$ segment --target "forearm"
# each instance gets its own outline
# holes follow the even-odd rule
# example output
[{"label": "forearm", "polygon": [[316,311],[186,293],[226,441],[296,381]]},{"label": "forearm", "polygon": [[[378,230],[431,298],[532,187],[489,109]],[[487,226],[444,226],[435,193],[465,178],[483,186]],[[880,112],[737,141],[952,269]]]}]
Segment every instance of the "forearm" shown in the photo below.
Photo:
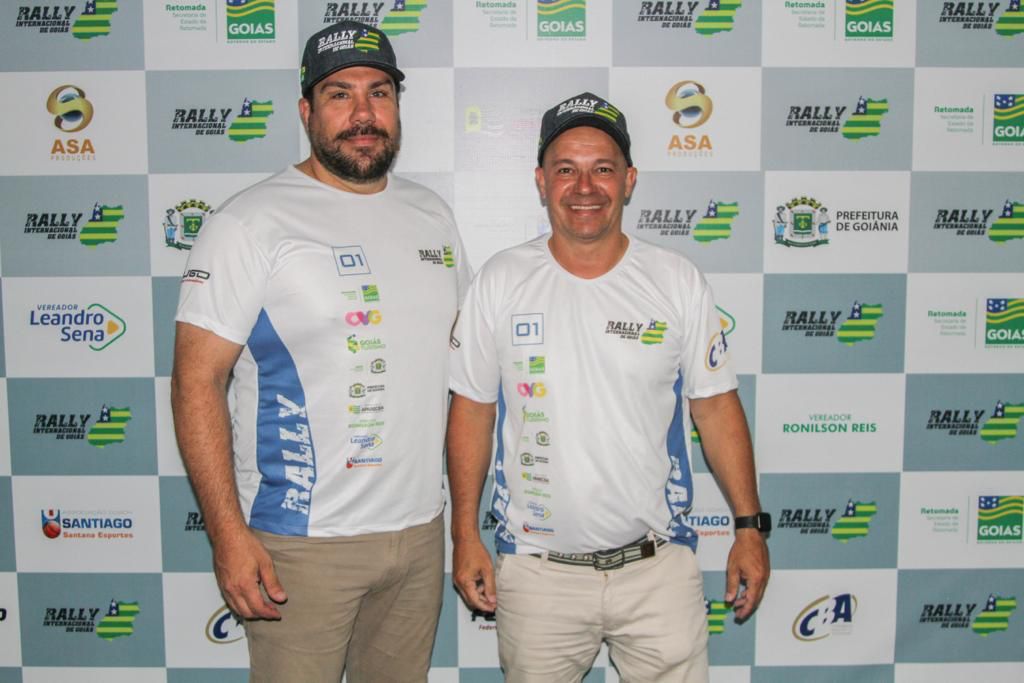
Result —
[{"label": "forearm", "polygon": [[736,392],[732,391],[722,395],[691,401],[691,413],[700,435],[702,447],[707,461],[736,516],[752,515],[761,512],[751,440],[744,413]]},{"label": "forearm", "polygon": [[457,543],[466,540],[479,540],[479,504],[483,486],[490,463],[495,412],[495,405],[478,403],[457,395],[453,395],[450,413],[447,440],[447,462],[449,486],[452,502],[452,539]]}]

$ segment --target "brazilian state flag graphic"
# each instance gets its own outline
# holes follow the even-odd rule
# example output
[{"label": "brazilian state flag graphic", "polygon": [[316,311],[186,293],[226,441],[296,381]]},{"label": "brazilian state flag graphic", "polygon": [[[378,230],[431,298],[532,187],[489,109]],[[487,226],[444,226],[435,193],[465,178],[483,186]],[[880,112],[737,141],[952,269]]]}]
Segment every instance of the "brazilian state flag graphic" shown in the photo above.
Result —
[{"label": "brazilian state flag graphic", "polygon": [[662,344],[664,338],[664,333],[667,329],[667,322],[651,320],[647,328],[642,333],[640,339],[641,343],[648,345]]},{"label": "brazilian state flag graphic", "polygon": [[831,531],[833,538],[845,544],[852,539],[868,536],[870,520],[877,512],[877,505],[874,503],[854,502],[851,498],[848,502],[845,512],[836,522]]},{"label": "brazilian state flag graphic", "polygon": [[1024,415],[1024,404],[1008,404],[998,400],[993,412],[992,416],[988,418],[982,426],[979,435],[983,441],[993,444],[1006,439],[1014,439],[1017,435],[1019,426]]},{"label": "brazilian state flag graphic", "polygon": [[739,214],[738,202],[727,203],[711,200],[705,213],[693,230],[694,240],[700,243],[706,243],[721,239],[728,239],[731,235],[732,222]]},{"label": "brazilian state flag graphic", "polygon": [[853,140],[857,140],[867,137],[879,136],[882,118],[889,110],[887,99],[875,100],[860,96],[854,112],[843,125],[841,131],[844,138]]},{"label": "brazilian state flag graphic", "polygon": [[1021,0],[1011,0],[1006,10],[997,20],[994,28],[997,34],[1001,36],[1011,37],[1024,33],[1024,12],[1021,8]]},{"label": "brazilian state flag graphic", "polygon": [[238,142],[244,142],[265,137],[267,133],[267,118],[273,114],[273,101],[259,102],[244,98],[241,113],[235,118],[228,130],[228,137],[232,140]]},{"label": "brazilian state flag graphic", "polygon": [[986,346],[1007,346],[1018,347],[1024,345],[1024,298],[997,298],[987,299],[986,314]]},{"label": "brazilian state flag graphic", "polygon": [[106,614],[100,621],[95,630],[98,637],[104,640],[108,641],[121,637],[126,637],[132,635],[134,631],[133,624],[140,611],[138,602],[125,602],[112,600]]},{"label": "brazilian state flag graphic", "polygon": [[1011,614],[1017,607],[1016,598],[1006,598],[990,594],[985,607],[977,616],[971,626],[973,631],[978,635],[985,636],[1000,631],[1006,631],[1009,626],[1009,619]]},{"label": "brazilian state flag graphic", "polygon": [[705,606],[707,618],[708,630],[710,635],[722,634],[725,630],[725,622],[730,610],[726,603],[723,601],[705,599]]},{"label": "brazilian state flag graphic", "polygon": [[850,315],[847,320],[842,323],[837,333],[838,342],[851,346],[856,343],[870,340],[874,338],[878,320],[882,318],[884,314],[883,306],[879,304],[862,304],[856,301],[852,307]]},{"label": "brazilian state flag graphic", "polygon": [[111,15],[118,10],[117,0],[87,0],[84,11],[76,20],[71,29],[72,36],[80,40],[89,40],[96,37],[109,35],[111,28]]},{"label": "brazilian state flag graphic", "polygon": [[228,41],[239,41],[256,39],[273,40],[276,34],[275,0],[226,0],[226,17],[227,37]]},{"label": "brazilian state flag graphic", "polygon": [[717,33],[732,31],[736,11],[742,4],[741,0],[708,0],[707,6],[696,19],[694,26],[697,33],[701,35],[713,35]]},{"label": "brazilian state flag graphic", "polygon": [[426,0],[394,0],[393,7],[384,17],[379,26],[380,30],[388,36],[394,36],[417,31],[420,27],[420,17],[427,4]]},{"label": "brazilian state flag graphic", "polygon": [[1024,142],[1024,95],[1018,94],[995,94],[994,99],[993,128],[993,142],[1008,143],[1019,143]]},{"label": "brazilian state flag graphic", "polygon": [[103,448],[111,444],[123,443],[126,438],[126,430],[127,424],[132,418],[131,408],[117,408],[104,405],[101,410],[100,418],[90,429],[87,435],[87,440],[90,445],[99,448]]},{"label": "brazilian state flag graphic", "polygon": [[380,51],[380,44],[381,34],[375,31],[363,29],[360,36],[354,44],[354,48],[366,53]]},{"label": "brazilian state flag graphic", "polygon": [[988,231],[989,240],[1001,243],[1014,239],[1024,239],[1024,203],[1014,202],[1007,200],[1004,204],[1001,214],[995,220]]},{"label": "brazilian state flag graphic", "polygon": [[845,9],[846,29],[845,34],[847,38],[891,38],[893,34],[893,24],[894,0],[845,0]]},{"label": "brazilian state flag graphic", "polygon": [[584,38],[586,34],[586,0],[537,0],[537,37],[542,38]]},{"label": "brazilian state flag graphic", "polygon": [[101,205],[95,202],[90,219],[79,233],[79,242],[87,247],[94,248],[99,245],[113,242],[117,240],[117,225],[124,217],[123,205],[113,206]]},{"label": "brazilian state flag graphic", "polygon": [[454,255],[452,247],[449,245],[443,245],[442,251],[442,255],[443,263],[447,268],[453,268],[455,265]]}]

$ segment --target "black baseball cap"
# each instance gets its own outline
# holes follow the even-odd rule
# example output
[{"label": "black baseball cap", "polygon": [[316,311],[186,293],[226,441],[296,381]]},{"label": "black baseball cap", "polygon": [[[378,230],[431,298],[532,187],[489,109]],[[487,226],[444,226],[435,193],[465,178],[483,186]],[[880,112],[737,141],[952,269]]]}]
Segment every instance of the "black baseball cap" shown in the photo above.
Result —
[{"label": "black baseball cap", "polygon": [[310,37],[305,46],[301,62],[300,85],[303,96],[307,96],[312,87],[327,76],[341,69],[356,66],[367,66],[379,69],[389,74],[395,81],[396,87],[406,76],[398,69],[394,51],[386,35],[376,28],[359,22],[346,20],[327,27]]},{"label": "black baseball cap", "polygon": [[596,127],[610,135],[623,152],[628,167],[633,165],[630,154],[630,140],[624,114],[606,100],[588,91],[562,101],[544,113],[542,120],[538,152],[538,165],[542,165],[544,152],[554,139],[567,130],[582,126]]}]

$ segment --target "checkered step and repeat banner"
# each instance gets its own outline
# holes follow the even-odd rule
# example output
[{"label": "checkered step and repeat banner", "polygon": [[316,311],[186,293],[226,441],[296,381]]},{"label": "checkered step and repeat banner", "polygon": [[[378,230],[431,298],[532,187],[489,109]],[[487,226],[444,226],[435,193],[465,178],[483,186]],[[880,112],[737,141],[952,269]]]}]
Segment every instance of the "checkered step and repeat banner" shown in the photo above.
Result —
[{"label": "checkered step and repeat banner", "polygon": [[[359,19],[389,34],[408,77],[402,92],[403,146],[395,171],[433,188],[453,206],[474,267],[494,253],[550,230],[532,179],[540,117],[551,104],[583,90],[605,95],[628,115],[640,181],[623,217],[626,232],[686,254],[706,272],[715,292],[756,446],[762,501],[777,523],[769,543],[775,572],[757,617],[738,625],[722,600],[732,517],[692,437],[697,500],[688,521],[699,531],[714,682],[965,682],[1024,679],[1024,366],[1024,13],[1018,0],[963,2],[892,0],[421,0],[361,2],[310,0],[9,0],[0,6],[0,92],[6,109],[0,138],[0,682],[202,683],[247,680],[245,632],[224,607],[212,576],[209,544],[174,443],[168,394],[176,297],[193,241],[225,198],[308,154],[297,112],[299,55],[306,36],[339,19]],[[429,679],[436,683],[499,681],[493,620],[467,610],[448,587]],[[603,653],[586,681],[619,680]],[[485,535],[494,521],[481,510]]]}]

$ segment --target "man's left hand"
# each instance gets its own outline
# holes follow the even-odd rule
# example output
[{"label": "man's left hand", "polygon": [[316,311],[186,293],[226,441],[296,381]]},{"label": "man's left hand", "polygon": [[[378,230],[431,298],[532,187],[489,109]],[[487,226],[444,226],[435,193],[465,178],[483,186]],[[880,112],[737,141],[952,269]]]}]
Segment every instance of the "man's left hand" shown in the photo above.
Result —
[{"label": "man's left hand", "polygon": [[[726,575],[726,587],[725,602],[732,604],[736,617],[741,620],[748,618],[760,604],[770,573],[770,566],[767,546],[760,532],[755,529],[738,529],[735,534],[735,540],[728,557]],[[745,590],[740,590],[741,583],[745,586]]]}]

